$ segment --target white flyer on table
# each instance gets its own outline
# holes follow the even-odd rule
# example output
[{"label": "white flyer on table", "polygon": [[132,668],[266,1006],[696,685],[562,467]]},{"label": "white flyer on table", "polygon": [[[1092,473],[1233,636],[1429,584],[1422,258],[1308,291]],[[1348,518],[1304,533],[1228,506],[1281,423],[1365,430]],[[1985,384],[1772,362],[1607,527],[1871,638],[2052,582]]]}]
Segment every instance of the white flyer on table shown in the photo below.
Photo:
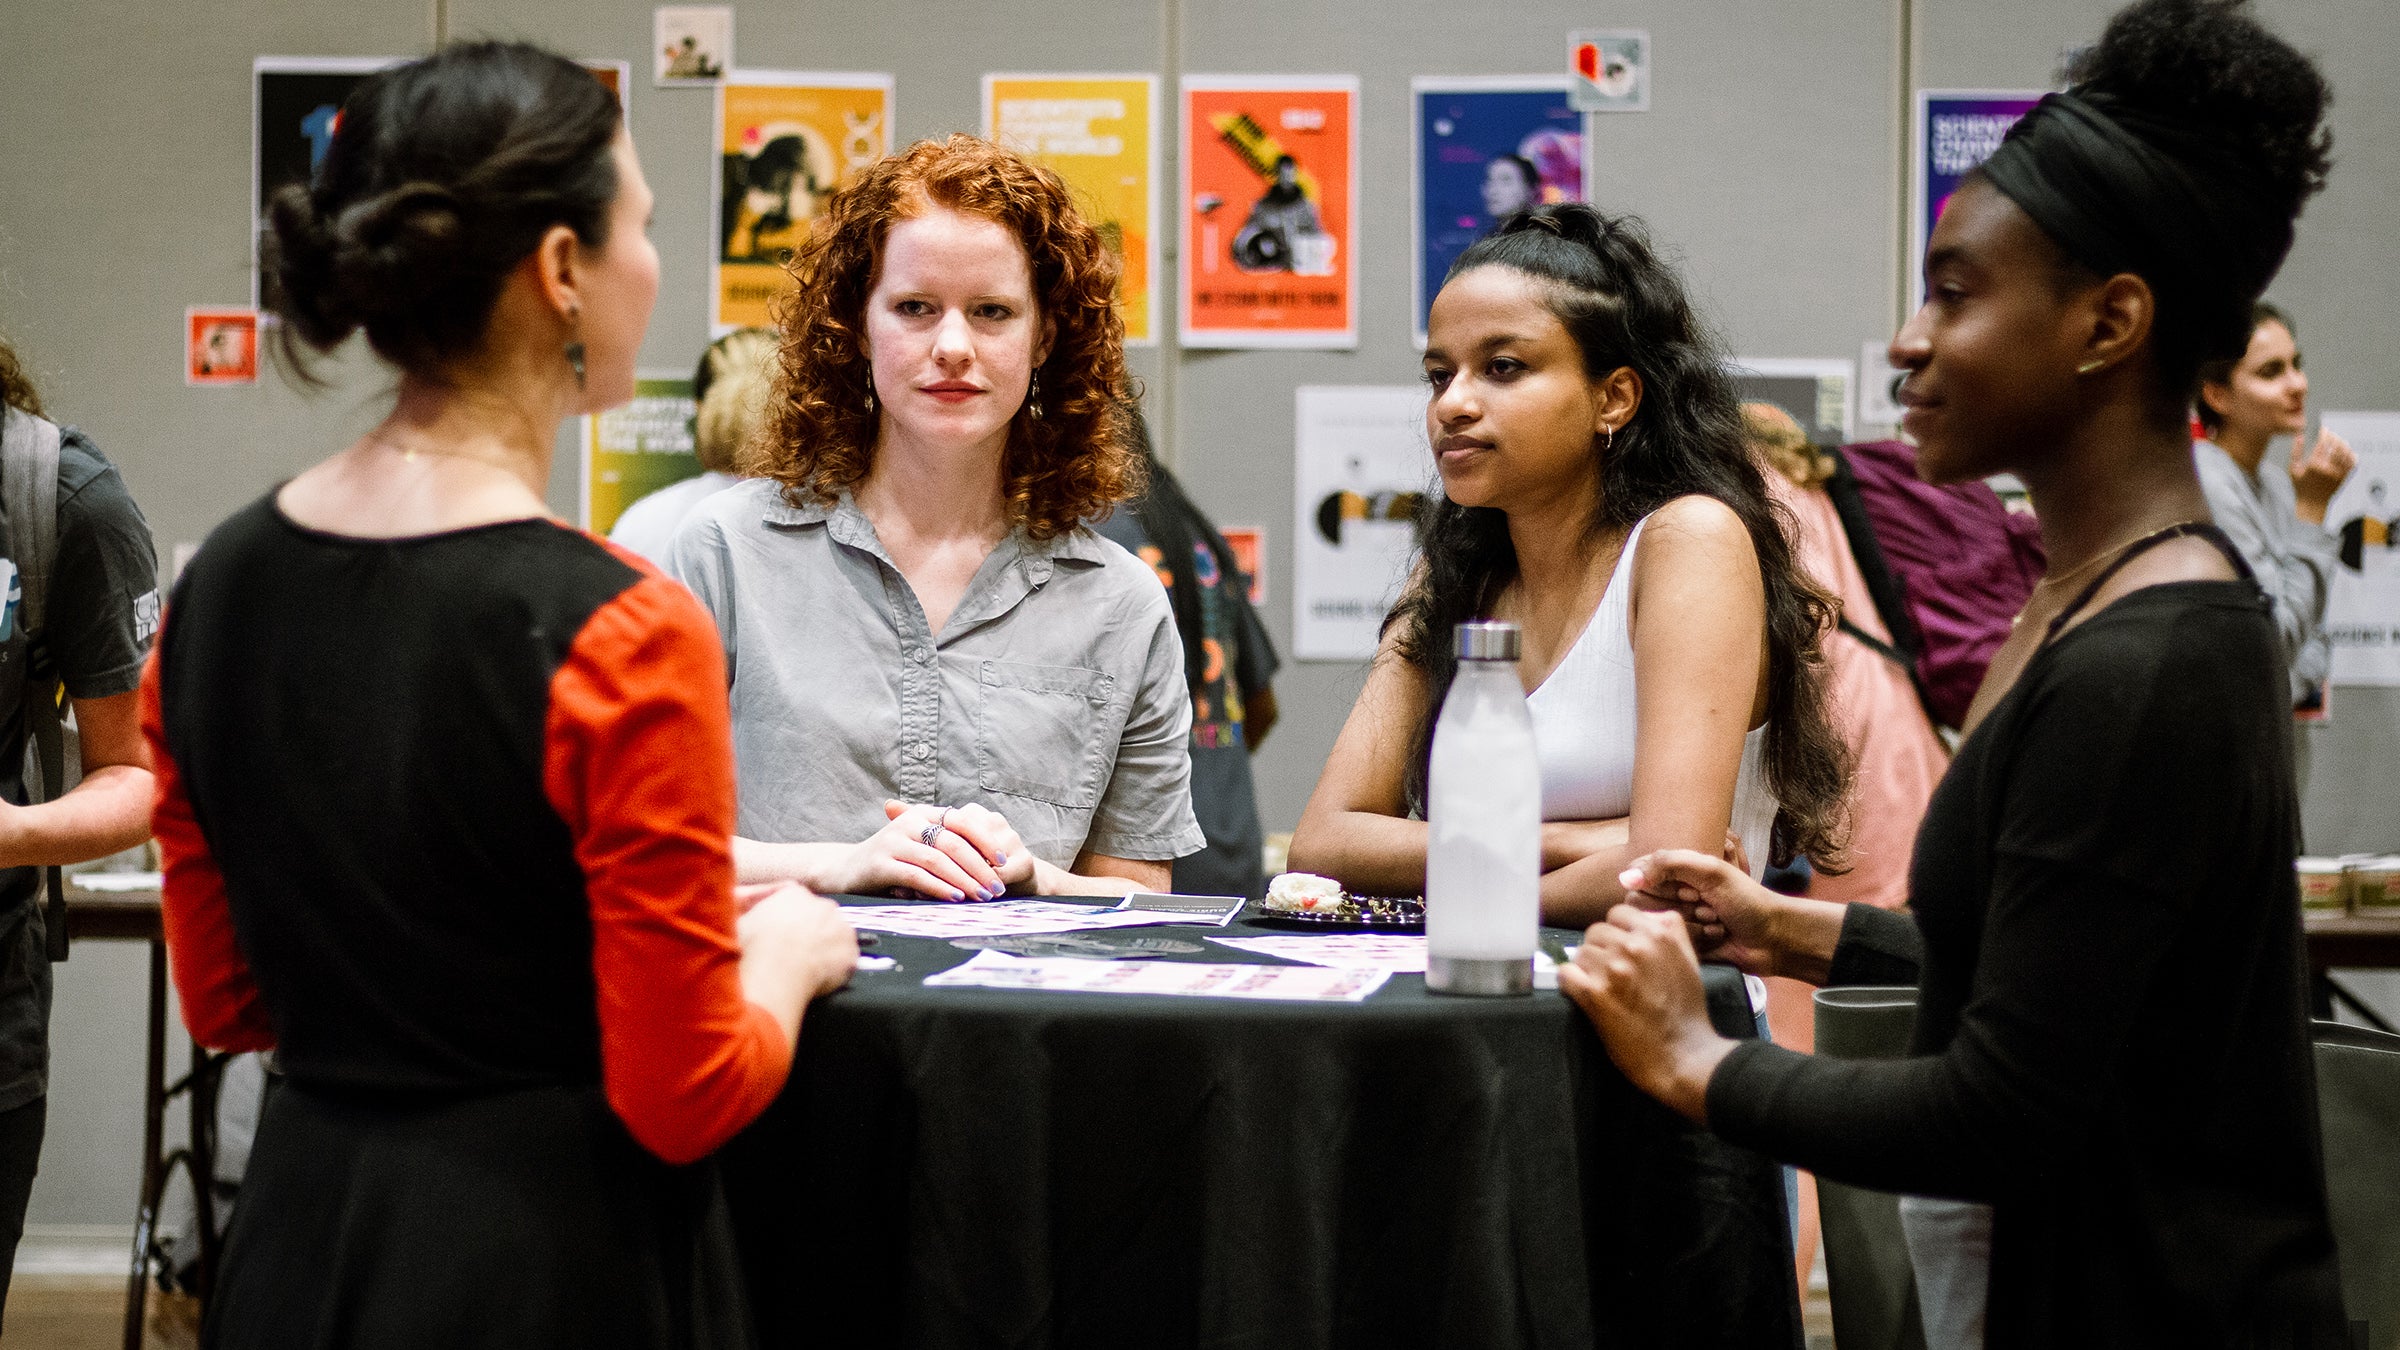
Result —
[{"label": "white flyer on table", "polygon": [[[2331,645],[2331,682],[2336,685],[2400,685],[2400,412],[2326,412],[2323,427],[2345,438],[2357,454],[2357,466],[2329,504],[2324,521],[2340,540],[2325,622]],[[2264,472],[2283,472],[2285,445],[2278,441],[2264,465]]]},{"label": "white flyer on table", "polygon": [[879,906],[844,906],[841,913],[857,928],[905,936],[940,938],[1016,936],[1152,925],[1188,921],[1176,915],[1141,911],[1130,911],[1038,900],[1005,900],[1001,901]]},{"label": "white flyer on table", "polygon": [[1297,392],[1293,650],[1301,660],[1367,660],[1375,654],[1381,624],[1407,575],[1415,547],[1413,517],[1426,492],[1439,490],[1425,430],[1427,391],[1423,385],[1397,386],[1302,386]]},{"label": "white flyer on table", "polygon": [[1425,973],[1427,966],[1427,939],[1421,935],[1359,933],[1317,936],[1211,937],[1209,941],[1235,949],[1323,967],[1379,970],[1394,973]]},{"label": "white flyer on table", "polygon": [[1144,961],[1104,961],[1075,958],[1017,958],[986,950],[960,966],[925,978],[925,987],[966,987],[1267,1000],[1360,1003],[1389,980],[1388,970]]}]

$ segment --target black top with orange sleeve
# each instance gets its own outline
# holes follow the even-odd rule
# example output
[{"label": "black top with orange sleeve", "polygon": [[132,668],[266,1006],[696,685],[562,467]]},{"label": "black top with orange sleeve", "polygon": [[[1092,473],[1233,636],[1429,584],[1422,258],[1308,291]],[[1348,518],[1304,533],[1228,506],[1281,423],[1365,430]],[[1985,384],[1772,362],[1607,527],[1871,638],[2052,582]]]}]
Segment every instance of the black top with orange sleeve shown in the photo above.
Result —
[{"label": "black top with orange sleeve", "polygon": [[292,1081],[323,1093],[402,1101],[595,1082],[637,1141],[671,1163],[701,1157],[760,1112],[783,1084],[791,1050],[771,1016],[741,995],[730,892],[734,785],[722,655],[707,615],[683,588],[625,552],[549,520],[522,520],[421,537],[378,541],[313,532],[284,517],[267,498],[227,520],[185,570],[144,685],[144,724],[157,760],[167,935],[185,1020],[203,1045],[277,1049]]}]

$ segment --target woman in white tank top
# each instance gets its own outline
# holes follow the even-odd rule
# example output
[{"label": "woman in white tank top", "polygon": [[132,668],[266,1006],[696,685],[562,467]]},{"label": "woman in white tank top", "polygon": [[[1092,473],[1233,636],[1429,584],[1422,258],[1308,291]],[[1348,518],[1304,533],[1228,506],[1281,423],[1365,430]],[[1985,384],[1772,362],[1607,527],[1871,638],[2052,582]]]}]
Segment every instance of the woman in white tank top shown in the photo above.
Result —
[{"label": "woman in white tank top", "polygon": [[1426,834],[1421,808],[1430,729],[1452,674],[1452,626],[1485,616],[1518,622],[1544,789],[1543,918],[1551,924],[1588,925],[1625,897],[1617,877],[1629,860],[1659,846],[1742,852],[1756,873],[1780,846],[1837,866],[1845,776],[1841,744],[1828,721],[1816,647],[1830,610],[1799,570],[1742,436],[1735,394],[1673,271],[1653,254],[1638,224],[1576,204],[1525,212],[1463,254],[1433,305],[1425,367],[1430,390],[1427,426],[1444,489],[1422,518],[1423,556],[1389,622],[1375,663],[1292,840],[1291,866],[1336,877],[1355,893],[1417,893],[1424,885]]}]

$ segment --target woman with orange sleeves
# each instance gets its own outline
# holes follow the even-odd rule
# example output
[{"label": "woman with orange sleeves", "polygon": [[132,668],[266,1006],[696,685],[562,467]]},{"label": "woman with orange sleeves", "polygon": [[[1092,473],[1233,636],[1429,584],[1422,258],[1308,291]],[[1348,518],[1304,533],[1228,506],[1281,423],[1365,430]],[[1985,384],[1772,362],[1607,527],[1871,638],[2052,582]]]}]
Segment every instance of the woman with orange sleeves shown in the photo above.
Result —
[{"label": "woman with orange sleeves", "polygon": [[219,1346],[715,1346],[747,1343],[743,1298],[711,1151],[772,1101],[787,1075],[805,1004],[847,980],[856,940],[833,906],[793,886],[750,893],[737,924],[729,846],[734,784],[722,661],[709,619],[688,593],[635,558],[552,519],[542,501],[558,420],[624,402],[658,281],[647,190],[613,97],[575,64],[526,46],[477,43],[374,76],[353,94],[315,179],[272,202],[267,258],[270,298],[288,354],[330,351],[358,329],[401,376],[395,410],[360,441],[228,519],[184,572],[144,686],[144,726],[158,762],[167,937],[186,1024],[204,1046],[276,1050],[286,1082],[267,1104],[203,1334]]}]

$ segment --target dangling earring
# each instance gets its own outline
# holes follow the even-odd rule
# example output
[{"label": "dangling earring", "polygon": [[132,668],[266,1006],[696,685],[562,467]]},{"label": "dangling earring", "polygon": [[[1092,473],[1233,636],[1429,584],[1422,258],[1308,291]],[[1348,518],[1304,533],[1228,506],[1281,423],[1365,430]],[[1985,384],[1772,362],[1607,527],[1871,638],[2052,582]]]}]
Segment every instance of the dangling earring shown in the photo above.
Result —
[{"label": "dangling earring", "polygon": [[[587,387],[586,349],[580,338],[575,338],[564,345],[564,355],[573,372],[579,392]],[[570,308],[566,315],[571,331],[579,330],[580,308]]]},{"label": "dangling earring", "polygon": [[1613,444],[1614,426],[1604,428],[1604,456],[1613,452]]},{"label": "dangling earring", "polygon": [[874,391],[871,361],[867,365],[866,391],[863,402],[864,411],[870,415],[876,414],[877,409],[877,402]]},{"label": "dangling earring", "polygon": [[1039,419],[1044,415],[1041,400],[1039,373],[1037,368],[1032,375],[1029,393],[1028,410],[1032,418]]}]

